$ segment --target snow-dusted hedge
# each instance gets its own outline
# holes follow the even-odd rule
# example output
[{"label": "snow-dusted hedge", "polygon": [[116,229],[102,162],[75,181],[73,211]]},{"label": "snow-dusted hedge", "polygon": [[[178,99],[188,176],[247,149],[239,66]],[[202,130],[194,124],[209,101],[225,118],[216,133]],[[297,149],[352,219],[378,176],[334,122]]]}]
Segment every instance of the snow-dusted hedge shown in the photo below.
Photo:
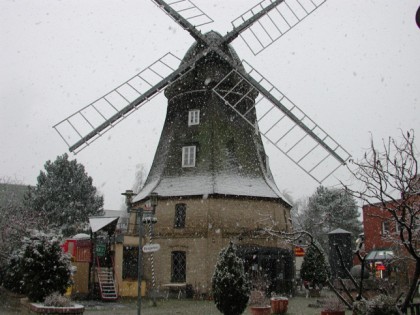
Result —
[{"label": "snow-dusted hedge", "polygon": [[70,283],[71,268],[69,256],[63,252],[60,246],[59,240],[55,235],[36,232],[29,238],[24,239],[22,248],[18,249],[9,261],[5,279],[9,280],[4,283],[5,287],[15,292],[20,292],[26,294],[31,301],[43,301],[45,297],[54,292],[58,292],[62,294],[65,292]]},{"label": "snow-dusted hedge", "polygon": [[357,315],[398,315],[399,313],[396,306],[395,299],[389,296],[383,295],[379,295],[369,300],[365,300],[354,302],[354,314]]}]

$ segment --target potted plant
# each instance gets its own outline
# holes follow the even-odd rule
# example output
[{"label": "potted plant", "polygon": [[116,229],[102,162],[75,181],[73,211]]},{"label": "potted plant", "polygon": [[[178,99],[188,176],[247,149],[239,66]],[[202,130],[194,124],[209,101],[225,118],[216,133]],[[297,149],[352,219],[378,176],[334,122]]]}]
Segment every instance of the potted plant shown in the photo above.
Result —
[{"label": "potted plant", "polygon": [[270,301],[267,297],[264,289],[266,288],[266,283],[260,276],[254,283],[254,288],[255,289],[251,290],[251,293],[249,301],[251,314],[256,315],[269,315],[271,314],[271,310]]},{"label": "potted plant", "polygon": [[343,303],[335,297],[330,297],[325,300],[325,302],[323,306],[323,310],[321,311],[321,315],[345,315],[345,307]]},{"label": "potted plant", "polygon": [[270,299],[271,307],[271,313],[274,314],[284,314],[287,312],[288,306],[288,298],[280,296],[274,296]]},{"label": "potted plant", "polygon": [[254,296],[259,296],[256,303],[250,306],[250,310],[252,315],[270,315],[271,313],[271,308],[269,299],[265,297],[265,292],[255,290],[251,292],[251,299],[253,295]]},{"label": "potted plant", "polygon": [[44,303],[30,303],[26,302],[27,304],[26,306],[29,310],[31,314],[63,314],[82,315],[84,312],[84,306],[79,304],[75,304],[68,298],[57,292],[54,292],[45,298]]}]

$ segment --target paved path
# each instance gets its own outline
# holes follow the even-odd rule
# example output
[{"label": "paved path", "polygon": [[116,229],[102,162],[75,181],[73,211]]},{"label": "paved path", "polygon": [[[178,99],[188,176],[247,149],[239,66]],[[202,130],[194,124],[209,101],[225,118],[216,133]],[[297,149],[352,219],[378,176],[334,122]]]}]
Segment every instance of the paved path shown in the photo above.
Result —
[{"label": "paved path", "polygon": [[[143,300],[141,315],[222,315],[217,309],[213,301],[179,300],[168,299],[170,300],[158,300],[157,307],[153,307],[149,300]],[[136,315],[137,311],[136,300],[126,300],[122,299],[117,302],[85,301],[76,302],[85,306],[85,315]],[[310,304],[316,304],[316,299],[313,298],[295,297],[289,300],[289,309],[286,315],[320,315],[320,308],[307,307]],[[4,315],[27,314],[22,307],[19,299],[7,297],[0,292],[0,314]],[[243,315],[251,315],[250,311],[246,310]],[[348,310],[345,315],[352,314]]]}]

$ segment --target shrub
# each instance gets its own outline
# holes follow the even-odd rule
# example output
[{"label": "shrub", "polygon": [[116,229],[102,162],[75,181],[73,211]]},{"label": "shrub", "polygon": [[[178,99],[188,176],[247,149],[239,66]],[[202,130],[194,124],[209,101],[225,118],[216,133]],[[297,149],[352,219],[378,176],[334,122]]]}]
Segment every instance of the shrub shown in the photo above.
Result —
[{"label": "shrub", "polygon": [[69,299],[58,292],[54,292],[46,297],[44,303],[42,303],[46,306],[63,307],[68,307],[73,305]]},{"label": "shrub", "polygon": [[219,257],[212,280],[212,287],[215,304],[219,311],[226,315],[237,315],[242,314],[246,307],[249,298],[250,290],[250,283],[244,271],[243,261],[236,254],[236,246],[231,242],[228,247],[225,248],[220,252]]},{"label": "shrub", "polygon": [[355,302],[353,306],[355,315],[398,315],[399,313],[397,309],[395,301],[392,297],[381,294],[367,301],[365,300]]},{"label": "shrub", "polygon": [[21,265],[21,256],[14,254],[9,259],[5,270],[2,285],[7,289],[15,293],[23,294],[23,274],[20,269]]},{"label": "shrub", "polygon": [[[62,251],[58,238],[51,234],[45,234],[40,232],[36,232],[29,238],[24,239],[22,248],[16,251],[14,257],[10,260],[9,267],[6,272],[6,277],[5,286],[9,288],[13,288],[13,291],[19,290],[22,293],[26,294],[31,301],[43,301],[45,297],[54,292],[64,293],[70,283],[71,268],[69,256]],[[11,283],[14,278],[20,280],[14,285]]]}]

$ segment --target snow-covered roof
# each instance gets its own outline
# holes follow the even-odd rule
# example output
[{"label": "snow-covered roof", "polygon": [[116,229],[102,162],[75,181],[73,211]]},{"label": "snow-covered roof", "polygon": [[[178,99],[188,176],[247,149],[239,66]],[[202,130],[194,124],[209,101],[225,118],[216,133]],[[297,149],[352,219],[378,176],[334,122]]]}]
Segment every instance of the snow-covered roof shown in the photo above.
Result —
[{"label": "snow-covered roof", "polygon": [[351,232],[345,230],[340,228],[338,228],[328,233],[329,234],[351,234]]},{"label": "snow-covered roof", "polygon": [[261,177],[254,178],[237,175],[223,175],[209,176],[201,175],[203,176],[166,177],[148,183],[142,190],[133,200],[133,202],[144,200],[154,191],[163,197],[186,196],[194,196],[218,194],[237,196],[248,196],[264,198],[281,198],[287,202],[274,184],[271,185]]},{"label": "snow-covered roof", "polygon": [[104,228],[113,223],[115,223],[116,224],[119,218],[120,217],[91,217],[93,218],[89,218],[89,222],[92,232],[94,233]]},{"label": "snow-covered roof", "polygon": [[80,233],[75,235],[70,239],[77,240],[86,239],[90,239],[90,235],[89,235],[85,233]]}]

